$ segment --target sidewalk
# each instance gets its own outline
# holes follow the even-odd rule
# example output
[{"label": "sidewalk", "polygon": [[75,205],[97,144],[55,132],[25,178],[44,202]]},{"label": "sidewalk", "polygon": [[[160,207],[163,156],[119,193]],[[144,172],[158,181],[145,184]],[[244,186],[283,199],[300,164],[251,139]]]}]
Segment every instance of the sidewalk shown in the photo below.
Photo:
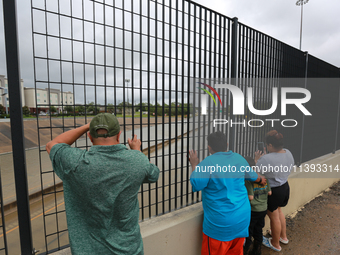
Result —
[{"label": "sidewalk", "polygon": [[[340,182],[338,182],[320,196],[319,196],[306,205],[293,219],[287,219],[287,234],[290,241],[288,245],[281,245],[283,251],[279,252],[276,252],[262,246],[262,255],[340,255],[340,249]],[[52,254],[54,255],[67,255],[71,254],[69,248],[66,249]],[[170,253],[165,251],[155,254],[149,254],[145,253],[145,255],[155,255],[168,254]]]},{"label": "sidewalk", "polygon": [[262,246],[262,255],[313,255],[339,255],[340,253],[340,182],[338,182],[320,196],[317,197],[305,206],[293,219],[287,219],[287,236],[290,241],[288,245],[281,244],[282,250],[281,252],[275,252],[266,247]]}]

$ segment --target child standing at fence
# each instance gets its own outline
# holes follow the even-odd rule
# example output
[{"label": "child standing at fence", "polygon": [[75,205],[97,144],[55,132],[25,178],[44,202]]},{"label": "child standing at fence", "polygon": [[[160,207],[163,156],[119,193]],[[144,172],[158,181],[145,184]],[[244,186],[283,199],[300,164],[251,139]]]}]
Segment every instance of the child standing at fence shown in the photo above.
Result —
[{"label": "child standing at fence", "polygon": [[[271,195],[271,190],[269,184],[263,185],[249,181],[245,181],[245,185],[247,189],[249,198],[251,205],[251,219],[249,227],[249,235],[246,239],[244,250],[244,254],[261,255],[261,249],[263,234],[262,230],[264,226],[264,220],[267,213],[267,201],[268,195]],[[251,167],[255,166],[255,162],[253,158],[249,157],[245,157]],[[251,251],[249,250],[252,243],[252,236],[254,239],[253,249]]]}]

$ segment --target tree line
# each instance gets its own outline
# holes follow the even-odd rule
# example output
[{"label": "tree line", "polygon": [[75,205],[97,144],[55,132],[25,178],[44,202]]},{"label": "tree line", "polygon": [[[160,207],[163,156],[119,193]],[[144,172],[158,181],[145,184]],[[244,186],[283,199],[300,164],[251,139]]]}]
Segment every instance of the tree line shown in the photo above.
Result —
[{"label": "tree line", "polygon": [[[162,105],[158,103],[156,104],[149,104],[145,102],[133,105],[127,102],[122,102],[117,105],[114,105],[110,103],[106,106],[106,111],[110,113],[121,114],[123,113],[123,109],[129,109],[129,112],[142,112],[142,114],[155,116],[154,115],[162,116],[165,115],[167,116],[186,115],[192,113],[192,104],[180,103],[177,104],[174,102],[169,105],[167,104]],[[96,114],[102,111],[100,107],[105,107],[102,105],[96,104],[92,102],[86,105],[75,105],[77,106],[68,105],[64,106],[60,114],[58,111],[58,107],[53,105],[49,106],[49,112],[53,115],[57,114],[60,115],[74,115]],[[22,107],[23,115],[27,117],[32,115],[32,114],[27,106]],[[0,116],[3,117],[6,115],[5,109],[0,103]]]},{"label": "tree line", "polygon": [[[163,114],[168,116],[181,115],[186,115],[193,111],[192,110],[191,104],[171,103],[170,105],[164,104],[164,107],[160,104],[155,105],[146,103],[141,103],[134,105],[130,103],[126,102],[122,102],[117,105],[112,105],[114,104],[109,103],[106,107],[107,112],[119,114],[122,113],[124,108],[136,112],[141,112],[146,114],[162,116]],[[64,112],[73,114],[74,113],[82,115],[83,114],[99,113],[101,110],[100,108],[105,106],[99,104],[95,105],[95,103],[91,102],[85,107],[84,105],[72,106],[70,105],[64,106]],[[50,106],[50,112],[53,113],[57,112],[56,106]]]}]

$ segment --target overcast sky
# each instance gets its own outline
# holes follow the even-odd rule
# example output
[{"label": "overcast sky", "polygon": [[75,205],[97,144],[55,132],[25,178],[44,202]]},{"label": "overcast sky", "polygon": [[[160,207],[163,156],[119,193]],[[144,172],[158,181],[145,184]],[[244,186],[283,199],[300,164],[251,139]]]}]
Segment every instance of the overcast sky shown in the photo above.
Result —
[{"label": "overcast sky", "polygon": [[[294,47],[299,48],[300,39],[301,7],[296,5],[296,0],[241,0],[237,1],[227,0],[196,0],[196,2],[232,18],[237,16],[240,22],[267,34]],[[303,8],[303,28],[302,51],[307,51],[311,54],[340,68],[340,1],[336,0],[310,0]]]},{"label": "overcast sky", "polygon": [[[215,10],[231,18],[238,17],[240,22],[267,34],[292,46],[299,48],[300,32],[301,8],[295,5],[297,0],[241,0],[237,1],[231,0],[196,0],[196,2],[211,9]],[[312,55],[332,64],[340,67],[340,0],[310,0],[304,7],[302,51],[307,51]],[[30,0],[20,0],[17,6],[18,17],[21,71],[21,78],[23,78],[26,86],[33,87],[32,42]],[[0,74],[6,74],[3,23],[3,14],[2,5],[0,5]],[[41,0],[33,0],[36,2],[45,2]]]}]

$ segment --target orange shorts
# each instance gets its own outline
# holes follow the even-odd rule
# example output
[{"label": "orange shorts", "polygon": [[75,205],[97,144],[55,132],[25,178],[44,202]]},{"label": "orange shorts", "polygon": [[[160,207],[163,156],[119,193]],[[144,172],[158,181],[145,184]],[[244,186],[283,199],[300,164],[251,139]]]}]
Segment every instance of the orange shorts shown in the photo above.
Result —
[{"label": "orange shorts", "polygon": [[229,241],[219,241],[215,239],[209,237],[203,233],[203,239],[202,244],[201,255],[243,255],[243,246],[245,239],[246,238],[237,238],[233,240]]}]

